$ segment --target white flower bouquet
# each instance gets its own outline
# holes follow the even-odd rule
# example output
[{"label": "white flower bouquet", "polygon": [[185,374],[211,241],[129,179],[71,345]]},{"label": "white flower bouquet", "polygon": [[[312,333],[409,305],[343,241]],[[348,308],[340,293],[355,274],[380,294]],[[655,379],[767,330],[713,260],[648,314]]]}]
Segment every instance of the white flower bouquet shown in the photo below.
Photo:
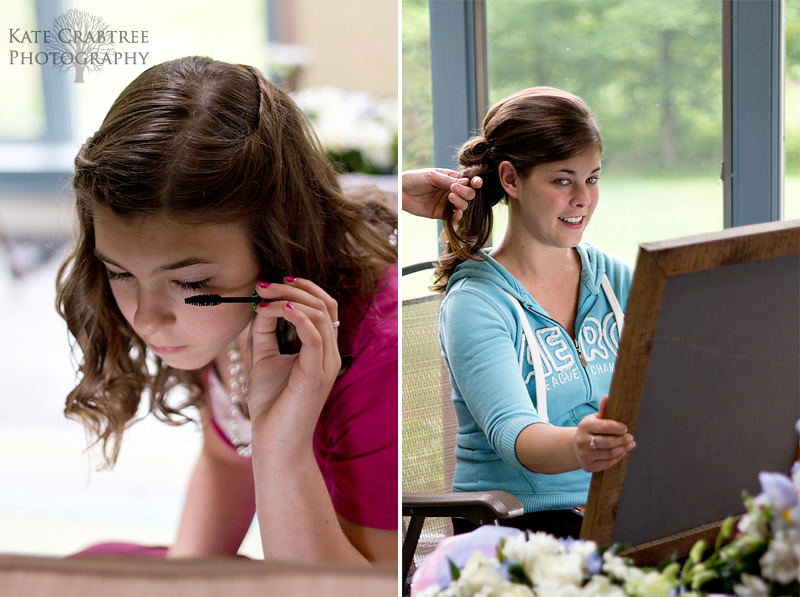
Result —
[{"label": "white flower bouquet", "polygon": [[[447,539],[453,543],[440,545],[435,552],[416,573],[412,587],[412,595],[422,597],[512,597],[535,596],[578,597],[670,596],[675,587],[680,565],[674,562],[662,570],[641,570],[617,555],[615,549],[599,549],[594,542],[568,539],[558,539],[546,533],[527,533],[516,529],[494,526],[484,526],[471,533]],[[439,568],[434,573],[429,567]]]},{"label": "white flower bouquet", "polygon": [[369,174],[389,174],[396,171],[398,160],[397,98],[383,98],[366,92],[347,91],[332,87],[305,88],[293,94],[295,101],[311,119],[320,140],[331,161],[339,165],[345,172],[359,172]]},{"label": "white flower bouquet", "polygon": [[755,498],[743,496],[747,511],[736,524],[735,517],[724,521],[712,552],[700,540],[683,563],[668,559],[656,568],[638,568],[629,560],[619,556],[622,547],[600,548],[592,541],[558,539],[545,533],[533,533],[505,527],[484,526],[471,533],[448,538],[441,543],[415,574],[411,592],[413,597],[512,597],[533,596],[576,597],[652,597],[676,595],[728,594],[743,597],[761,597],[775,595],[800,595],[800,463],[795,463],[790,476],[763,471],[759,476],[762,492]]}]

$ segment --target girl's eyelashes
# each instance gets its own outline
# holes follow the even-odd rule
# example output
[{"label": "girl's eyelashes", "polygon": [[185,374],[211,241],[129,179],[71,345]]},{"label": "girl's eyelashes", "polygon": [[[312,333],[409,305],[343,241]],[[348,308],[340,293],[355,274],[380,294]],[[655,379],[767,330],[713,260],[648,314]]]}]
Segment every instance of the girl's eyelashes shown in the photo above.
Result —
[{"label": "girl's eyelashes", "polygon": [[198,281],[192,282],[178,281],[174,281],[175,284],[179,286],[182,290],[191,291],[203,289],[208,288],[209,284],[209,279],[206,279]]},{"label": "girl's eyelashes", "polygon": [[131,276],[129,273],[121,272],[115,272],[111,270],[104,266],[104,273],[106,277],[109,281],[113,281],[125,279],[129,278]]},{"label": "girl's eyelashes", "polygon": [[[197,281],[187,281],[175,280],[171,282],[183,291],[194,291],[204,289],[209,287],[209,278]],[[125,272],[114,272],[104,265],[104,274],[109,281],[120,281],[132,278],[132,274]]]}]

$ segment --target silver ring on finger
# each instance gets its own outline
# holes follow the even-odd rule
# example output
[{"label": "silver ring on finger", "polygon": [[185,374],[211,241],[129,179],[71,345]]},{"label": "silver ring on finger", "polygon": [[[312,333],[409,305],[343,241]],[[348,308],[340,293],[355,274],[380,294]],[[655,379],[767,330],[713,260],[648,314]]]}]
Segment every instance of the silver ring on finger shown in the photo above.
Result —
[{"label": "silver ring on finger", "polygon": [[337,321],[332,322],[332,326],[335,328],[338,328],[340,325],[340,321],[337,320]]},{"label": "silver ring on finger", "polygon": [[592,450],[596,450],[597,449],[596,440],[596,436],[593,435],[591,438],[589,445]]}]

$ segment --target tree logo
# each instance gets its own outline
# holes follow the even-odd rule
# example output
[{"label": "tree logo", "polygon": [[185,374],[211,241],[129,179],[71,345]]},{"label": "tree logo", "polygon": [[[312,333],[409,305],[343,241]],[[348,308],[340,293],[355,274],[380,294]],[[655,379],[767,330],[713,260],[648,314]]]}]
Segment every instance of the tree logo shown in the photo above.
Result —
[{"label": "tree logo", "polygon": [[[49,40],[43,45],[46,50],[61,54],[62,59],[54,62],[54,66],[62,72],[66,72],[71,68],[75,69],[74,83],[84,83],[84,71],[95,72],[100,70],[107,61],[99,58],[114,50],[109,33],[109,27],[102,18],[83,10],[71,9],[55,18],[50,33]],[[64,56],[70,56],[71,60],[64,60]]]}]

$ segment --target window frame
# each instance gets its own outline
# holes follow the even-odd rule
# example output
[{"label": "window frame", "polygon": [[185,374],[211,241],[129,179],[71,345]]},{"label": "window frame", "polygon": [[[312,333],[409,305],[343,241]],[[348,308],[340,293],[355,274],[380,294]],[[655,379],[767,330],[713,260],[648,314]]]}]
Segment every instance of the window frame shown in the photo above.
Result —
[{"label": "window frame", "polygon": [[785,0],[755,1],[738,1],[724,0],[722,4],[723,18],[723,170],[725,228],[744,225],[784,219],[784,180],[785,170],[784,125],[785,17]]}]

